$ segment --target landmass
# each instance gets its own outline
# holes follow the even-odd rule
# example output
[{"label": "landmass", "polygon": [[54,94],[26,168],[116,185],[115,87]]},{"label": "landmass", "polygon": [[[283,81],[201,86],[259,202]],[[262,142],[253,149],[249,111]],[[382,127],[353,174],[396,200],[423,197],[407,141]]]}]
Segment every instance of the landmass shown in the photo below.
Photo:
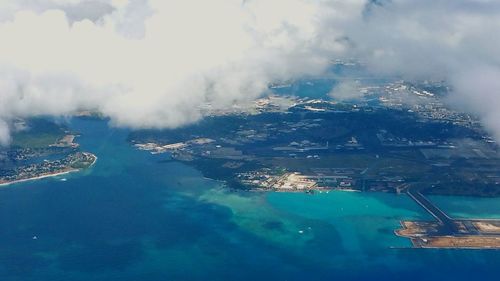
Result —
[{"label": "landmass", "polygon": [[[397,81],[359,88],[362,98],[355,101],[342,101],[324,98],[307,98],[283,94],[272,95],[243,106],[220,110],[208,105],[202,108],[206,117],[197,124],[181,128],[166,130],[144,130],[131,133],[129,139],[136,148],[165,156],[173,161],[182,161],[197,168],[208,178],[225,181],[227,188],[264,191],[316,193],[332,190],[375,192],[390,192],[406,194],[434,217],[436,221],[401,221],[402,228],[396,234],[410,239],[414,248],[441,248],[500,249],[500,220],[460,220],[451,218],[424,196],[428,194],[461,195],[491,197],[500,195],[500,156],[497,143],[482,127],[477,117],[447,107],[442,100],[446,97],[446,87],[441,83],[412,83]],[[293,83],[271,85],[273,90],[286,91]]]},{"label": "landmass", "polygon": [[15,126],[20,129],[14,134],[12,143],[9,147],[3,148],[0,152],[0,185],[8,185],[21,182],[55,176],[77,171],[88,168],[96,162],[97,158],[94,154],[87,152],[83,152],[79,150],[79,144],[75,142],[76,134],[71,132],[64,127],[48,120],[42,119],[34,119],[30,120],[17,120]]},{"label": "landmass", "polygon": [[14,169],[12,175],[3,175],[0,179],[0,186],[4,185],[8,185],[21,182],[66,174],[71,172],[75,172],[90,167],[96,162],[97,158],[95,155],[87,152],[77,152],[67,156],[62,159],[51,161],[44,161],[41,163],[32,164],[27,166],[21,166]]},{"label": "landmass", "polygon": [[399,81],[376,86],[362,87],[363,99],[348,102],[322,98],[308,98],[286,95],[271,95],[248,104],[222,109],[207,105],[201,108],[206,117],[196,124],[176,129],[162,130],[143,130],[131,132],[129,140],[136,148],[156,154],[164,154],[174,160],[182,161],[199,169],[206,177],[225,181],[230,188],[261,190],[310,192],[326,190],[371,191],[402,193],[404,183],[426,182],[425,194],[492,196],[500,196],[500,156],[496,142],[482,127],[475,116],[450,109],[444,103],[441,82],[434,86],[428,82],[420,85]]}]

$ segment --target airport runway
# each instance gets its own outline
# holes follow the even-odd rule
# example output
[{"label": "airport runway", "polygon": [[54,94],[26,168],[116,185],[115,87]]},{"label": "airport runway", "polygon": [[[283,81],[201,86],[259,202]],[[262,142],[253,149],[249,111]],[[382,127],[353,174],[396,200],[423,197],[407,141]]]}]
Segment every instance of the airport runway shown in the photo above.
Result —
[{"label": "airport runway", "polygon": [[440,209],[423,195],[419,192],[421,188],[415,187],[408,187],[407,192],[408,196],[411,198],[426,210],[430,214],[439,221],[442,227],[443,234],[454,234],[459,233],[457,226],[454,222],[454,219],[450,218],[447,214]]}]

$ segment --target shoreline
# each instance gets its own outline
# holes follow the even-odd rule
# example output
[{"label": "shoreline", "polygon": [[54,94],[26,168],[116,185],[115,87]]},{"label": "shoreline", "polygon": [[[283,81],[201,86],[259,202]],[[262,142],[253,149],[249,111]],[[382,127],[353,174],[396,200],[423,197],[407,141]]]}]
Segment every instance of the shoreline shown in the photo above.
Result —
[{"label": "shoreline", "polygon": [[[95,154],[90,153],[88,154],[92,154],[94,157],[94,161],[89,165],[90,166],[85,169],[91,168],[95,163],[96,163],[98,158]],[[89,152],[84,152],[87,153]]]},{"label": "shoreline", "polygon": [[[1,183],[0,182],[0,187],[4,187],[15,184],[25,182],[38,180],[46,178],[54,177],[58,176],[72,173],[80,171],[84,169],[71,168],[70,169],[64,170],[63,170],[56,172],[44,174],[39,175],[39,176],[28,178],[15,180],[7,182]],[[98,157],[97,156],[93,154],[91,155],[94,155],[94,161],[86,168],[85,169],[91,168],[97,161]]]},{"label": "shoreline", "polygon": [[62,175],[80,171],[80,169],[71,169],[69,170],[51,173],[49,174],[43,174],[39,176],[33,177],[32,178],[20,179],[8,182],[0,183],[0,187],[7,186],[15,184],[24,182],[37,180],[47,178],[54,177]]}]

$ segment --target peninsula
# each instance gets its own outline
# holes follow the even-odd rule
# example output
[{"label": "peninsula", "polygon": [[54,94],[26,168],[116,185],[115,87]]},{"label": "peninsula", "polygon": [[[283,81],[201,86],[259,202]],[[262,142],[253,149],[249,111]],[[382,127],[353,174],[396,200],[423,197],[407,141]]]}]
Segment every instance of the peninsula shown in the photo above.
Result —
[{"label": "peninsula", "polygon": [[97,158],[94,154],[87,152],[80,151],[80,145],[75,141],[79,134],[70,131],[63,125],[41,118],[39,119],[23,120],[17,120],[15,125],[19,128],[25,128],[13,135],[13,140],[10,146],[0,149],[0,186],[8,185],[21,182],[60,175],[77,171],[91,167],[96,162]]}]

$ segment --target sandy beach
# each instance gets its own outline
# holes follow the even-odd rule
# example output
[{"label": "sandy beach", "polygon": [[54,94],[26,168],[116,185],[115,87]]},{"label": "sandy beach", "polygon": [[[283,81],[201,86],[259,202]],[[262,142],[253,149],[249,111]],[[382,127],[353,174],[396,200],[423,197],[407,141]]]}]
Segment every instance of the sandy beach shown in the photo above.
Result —
[{"label": "sandy beach", "polygon": [[[71,173],[80,171],[82,169],[71,168],[69,168],[64,170],[56,172],[43,174],[38,176],[29,178],[16,180],[7,182],[0,183],[0,187],[7,186],[14,184],[20,183],[24,182],[37,180],[45,178],[54,177]],[[98,157],[94,155],[94,160],[90,165],[88,168],[92,167],[96,162],[98,158]]]},{"label": "sandy beach", "polygon": [[48,174],[43,174],[39,176],[30,178],[16,180],[8,182],[0,183],[0,186],[6,186],[18,183],[24,182],[37,180],[45,178],[53,177],[71,173],[79,171],[79,169],[69,169],[71,170],[66,170],[58,172],[56,172]]}]

